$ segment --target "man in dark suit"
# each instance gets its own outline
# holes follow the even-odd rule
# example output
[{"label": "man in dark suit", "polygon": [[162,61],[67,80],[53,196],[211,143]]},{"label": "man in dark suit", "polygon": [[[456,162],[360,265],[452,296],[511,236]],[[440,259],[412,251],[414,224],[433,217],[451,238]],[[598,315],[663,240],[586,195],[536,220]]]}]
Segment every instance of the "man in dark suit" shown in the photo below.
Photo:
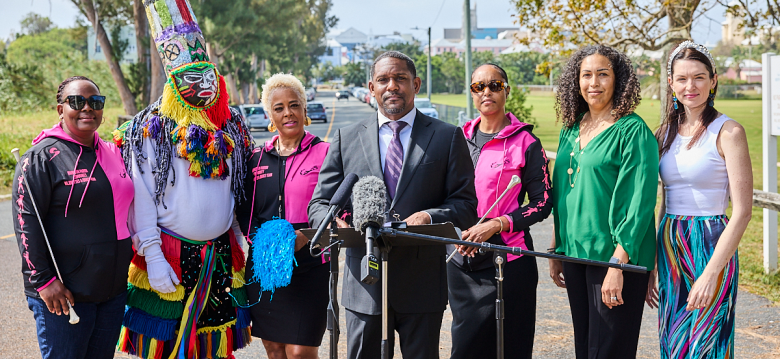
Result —
[{"label": "man in dark suit", "polygon": [[[328,210],[328,204],[346,173],[383,178],[388,188],[388,220],[399,218],[411,225],[451,222],[460,228],[468,228],[476,222],[476,201],[473,168],[462,129],[424,115],[414,107],[414,98],[421,85],[413,61],[401,52],[390,51],[379,56],[371,67],[372,78],[369,87],[378,104],[378,113],[366,120],[337,131],[319,175],[319,180],[308,209],[310,225],[319,225]],[[393,247],[388,258],[389,327],[398,331],[403,358],[438,358],[441,322],[447,302],[445,245]],[[347,248],[342,302],[346,309],[349,358],[379,358],[381,342],[381,283],[366,285],[360,281],[360,264],[366,248]],[[390,333],[391,347],[394,335]]]}]

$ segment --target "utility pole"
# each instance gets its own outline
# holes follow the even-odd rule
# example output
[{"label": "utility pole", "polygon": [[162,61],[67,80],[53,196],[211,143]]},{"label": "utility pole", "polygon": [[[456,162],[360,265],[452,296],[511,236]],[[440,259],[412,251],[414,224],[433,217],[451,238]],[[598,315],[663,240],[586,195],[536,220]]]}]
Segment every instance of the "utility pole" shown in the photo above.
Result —
[{"label": "utility pole", "polygon": [[427,96],[429,103],[431,102],[432,84],[432,69],[431,38],[431,27],[428,27],[428,47],[427,66],[426,79],[427,87],[426,85],[427,91]]},{"label": "utility pole", "polygon": [[473,113],[471,103],[472,100],[470,92],[471,76],[471,23],[470,0],[464,0],[464,10],[465,22],[464,24],[465,50],[464,58],[465,62],[465,79],[466,111],[467,120],[469,121],[473,119]]}]

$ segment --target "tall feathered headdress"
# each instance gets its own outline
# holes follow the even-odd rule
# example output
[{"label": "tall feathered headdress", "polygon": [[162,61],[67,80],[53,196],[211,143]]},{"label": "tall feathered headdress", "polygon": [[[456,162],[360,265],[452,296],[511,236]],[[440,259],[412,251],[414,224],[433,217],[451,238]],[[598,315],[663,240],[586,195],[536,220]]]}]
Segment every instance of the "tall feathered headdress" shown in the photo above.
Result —
[{"label": "tall feathered headdress", "polygon": [[150,25],[152,37],[155,43],[168,77],[162,97],[159,113],[174,120],[182,126],[193,124],[210,131],[220,129],[231,115],[228,104],[229,99],[224,80],[208,57],[203,36],[188,0],[144,0],[145,9]]}]

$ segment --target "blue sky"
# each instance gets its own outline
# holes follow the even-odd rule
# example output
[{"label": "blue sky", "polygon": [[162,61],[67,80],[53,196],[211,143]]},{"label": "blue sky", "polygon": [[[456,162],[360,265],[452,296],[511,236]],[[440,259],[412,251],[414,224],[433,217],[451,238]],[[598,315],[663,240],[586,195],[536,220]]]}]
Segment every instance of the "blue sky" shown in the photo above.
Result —
[{"label": "blue sky", "polygon": [[[424,30],[417,31],[410,28],[416,27],[425,28],[432,27],[432,39],[442,38],[443,28],[460,28],[463,0],[386,0],[382,1],[368,0],[333,0],[334,5],[331,13],[340,18],[338,28],[346,28],[353,27],[367,34],[387,34],[395,32],[410,33],[422,39],[426,34]],[[20,28],[19,22],[29,11],[50,17],[58,27],[71,27],[80,13],[70,0],[0,0],[5,5],[0,13],[0,39],[7,39],[12,32],[18,32]],[[514,27],[513,8],[509,0],[471,0],[477,7],[477,25],[482,28],[493,27]],[[694,41],[715,44],[721,37],[720,23],[723,19],[723,8],[719,7],[710,11],[707,15],[715,21],[703,17],[693,26]]]}]

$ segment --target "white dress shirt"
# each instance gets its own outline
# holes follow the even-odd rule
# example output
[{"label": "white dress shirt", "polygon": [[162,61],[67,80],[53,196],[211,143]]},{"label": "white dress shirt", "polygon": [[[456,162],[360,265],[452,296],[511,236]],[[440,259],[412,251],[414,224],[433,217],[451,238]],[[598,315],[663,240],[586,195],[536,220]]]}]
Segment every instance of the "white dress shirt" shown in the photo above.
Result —
[{"label": "white dress shirt", "polygon": [[[389,145],[393,137],[393,131],[387,126],[384,124],[393,121],[386,117],[378,110],[378,121],[379,129],[378,133],[379,137],[379,147],[382,171],[384,171],[386,155]],[[417,112],[416,107],[413,107],[411,111],[397,121],[401,121],[408,124],[400,131],[399,135],[404,154],[404,162],[408,156],[408,150],[412,129]]]}]

